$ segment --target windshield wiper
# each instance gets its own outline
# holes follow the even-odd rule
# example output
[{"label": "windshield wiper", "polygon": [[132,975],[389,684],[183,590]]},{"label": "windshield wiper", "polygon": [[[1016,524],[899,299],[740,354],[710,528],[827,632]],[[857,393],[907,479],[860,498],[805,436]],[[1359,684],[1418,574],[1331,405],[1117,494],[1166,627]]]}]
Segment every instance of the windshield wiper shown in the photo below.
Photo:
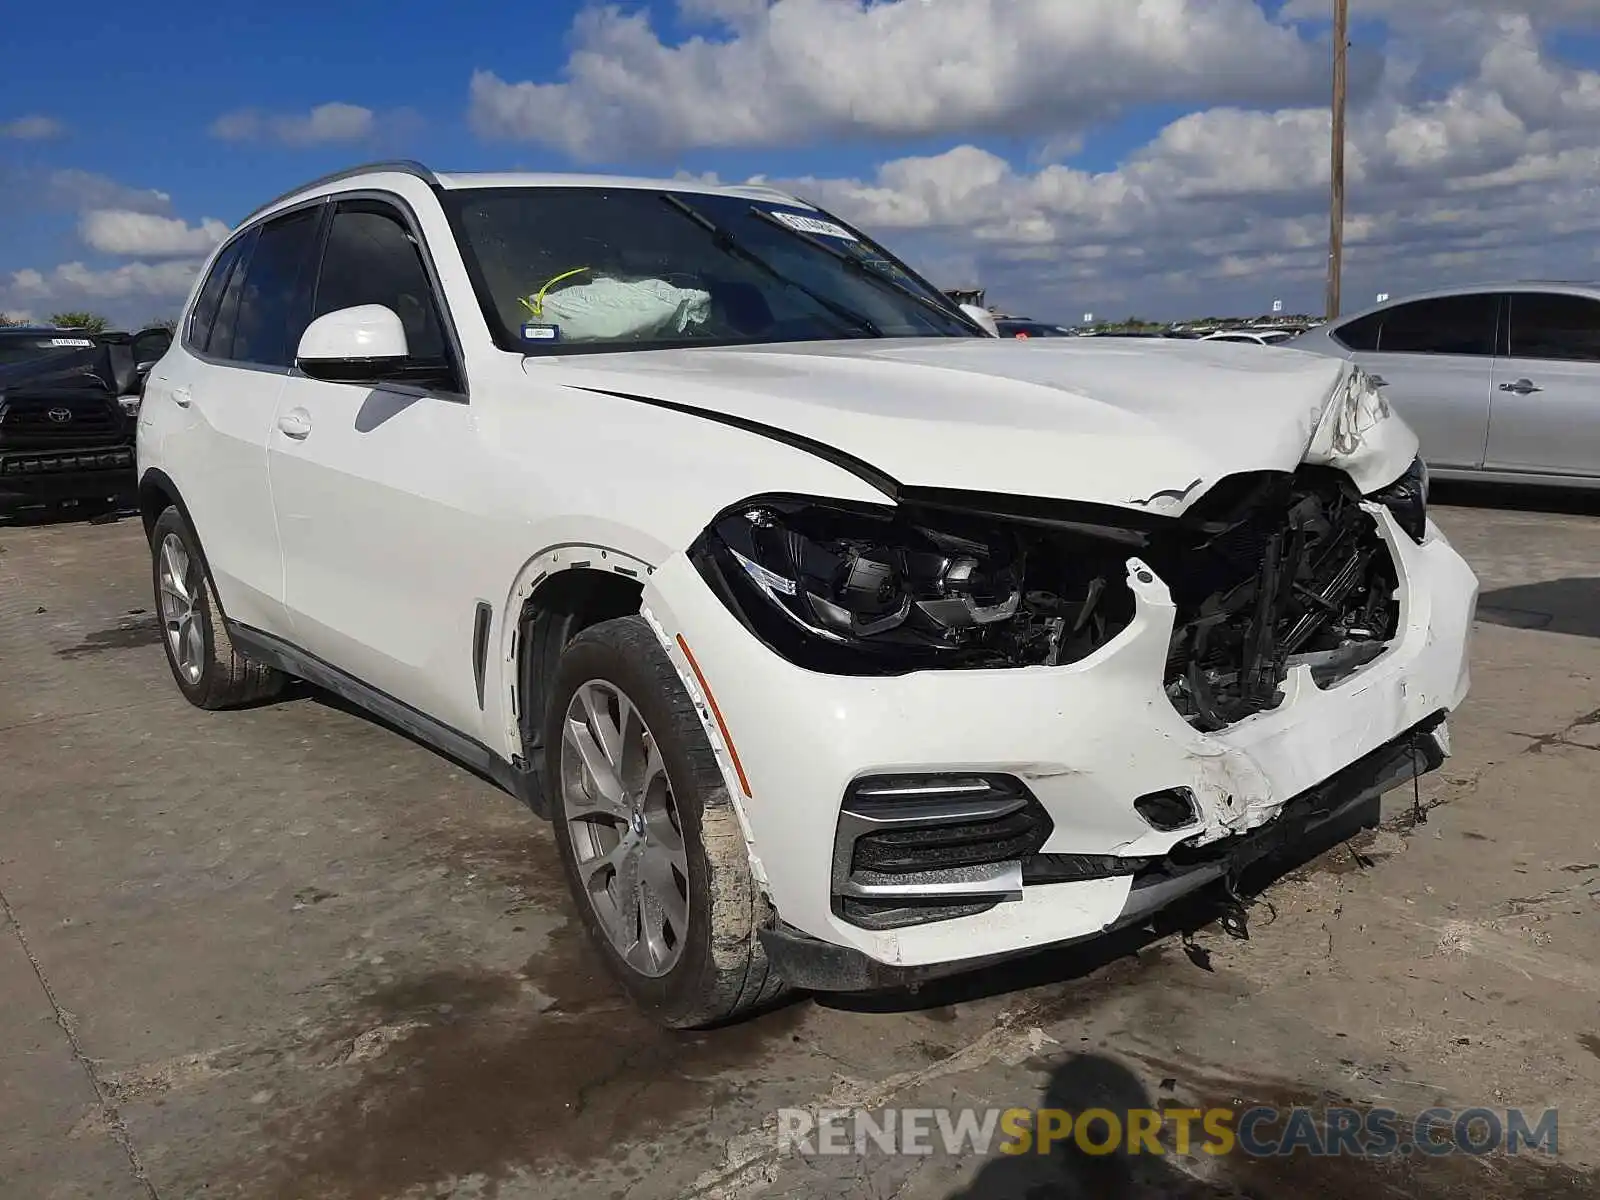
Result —
[{"label": "windshield wiper", "polygon": [[734,235],[701,212],[671,193],[659,192],[663,201],[708,232],[713,238],[718,247],[753,266],[780,284],[796,289],[833,315],[862,331],[868,336],[880,338],[886,335],[870,318],[817,292],[807,285],[784,274],[761,257],[738,242]]},{"label": "windshield wiper", "polygon": [[892,276],[877,269],[864,260],[830,246],[823,239],[790,226],[769,210],[752,204],[750,211],[761,219],[810,245],[855,271],[863,277],[889,289],[898,296],[908,298],[948,319],[954,319],[987,337],[987,332],[964,314],[951,309],[930,297],[902,284]]}]

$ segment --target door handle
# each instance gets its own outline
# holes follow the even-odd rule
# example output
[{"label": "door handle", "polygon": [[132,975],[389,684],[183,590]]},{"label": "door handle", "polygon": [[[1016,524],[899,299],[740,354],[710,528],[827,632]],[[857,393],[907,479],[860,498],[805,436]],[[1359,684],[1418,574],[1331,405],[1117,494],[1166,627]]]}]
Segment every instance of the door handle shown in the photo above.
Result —
[{"label": "door handle", "polygon": [[286,436],[295,440],[304,440],[311,431],[311,423],[309,415],[304,409],[296,408],[280,415],[277,419],[277,428]]},{"label": "door handle", "polygon": [[189,408],[192,402],[192,395],[190,391],[187,387],[178,387],[171,390],[170,395],[173,402],[178,406],[182,408]]},{"label": "door handle", "polygon": [[1521,379],[1511,383],[1502,383],[1499,390],[1510,393],[1525,395],[1542,391],[1542,389],[1527,379]]}]

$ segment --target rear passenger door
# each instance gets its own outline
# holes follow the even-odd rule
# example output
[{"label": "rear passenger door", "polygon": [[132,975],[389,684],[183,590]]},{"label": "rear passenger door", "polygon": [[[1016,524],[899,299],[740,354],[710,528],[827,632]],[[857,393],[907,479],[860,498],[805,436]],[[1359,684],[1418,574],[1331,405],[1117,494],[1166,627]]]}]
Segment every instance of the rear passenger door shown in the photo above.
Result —
[{"label": "rear passenger door", "polygon": [[1600,476],[1600,301],[1580,295],[1543,292],[1520,292],[1509,295],[1507,355],[1496,361],[1487,468],[1517,472]]},{"label": "rear passenger door", "polygon": [[1335,330],[1334,338],[1351,349],[1353,359],[1386,383],[1385,394],[1419,436],[1422,452],[1430,464],[1449,469],[1480,469],[1488,437],[1496,329],[1501,298],[1492,292],[1412,301],[1370,314]]},{"label": "rear passenger door", "polygon": [[146,387],[145,406],[174,406],[160,453],[181,493],[229,618],[276,633],[284,629],[282,558],[267,469],[266,446],[289,361],[284,349],[292,320],[302,324],[321,210],[318,205],[296,210],[247,230],[219,255],[198,296],[178,347],[159,361]]}]

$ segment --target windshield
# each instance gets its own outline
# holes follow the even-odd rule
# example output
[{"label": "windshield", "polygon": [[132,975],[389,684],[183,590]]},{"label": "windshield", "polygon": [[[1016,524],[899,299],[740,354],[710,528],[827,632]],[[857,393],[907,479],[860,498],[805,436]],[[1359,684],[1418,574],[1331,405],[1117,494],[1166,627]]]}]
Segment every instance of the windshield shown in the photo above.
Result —
[{"label": "windshield", "polygon": [[53,356],[69,357],[75,354],[80,355],[86,349],[93,349],[95,344],[90,338],[68,334],[46,334],[0,337],[0,366],[42,360]]},{"label": "windshield", "polygon": [[880,247],[817,209],[739,197],[639,189],[586,188],[467,189],[447,194],[446,205],[497,343],[527,354],[874,337],[973,337],[984,333],[951,309],[948,299]]}]

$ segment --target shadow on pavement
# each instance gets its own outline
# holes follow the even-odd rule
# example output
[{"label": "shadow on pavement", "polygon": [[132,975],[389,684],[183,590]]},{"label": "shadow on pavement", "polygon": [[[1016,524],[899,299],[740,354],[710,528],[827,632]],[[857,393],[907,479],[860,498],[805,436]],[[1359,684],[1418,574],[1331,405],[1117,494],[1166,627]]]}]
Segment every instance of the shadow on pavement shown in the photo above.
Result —
[{"label": "shadow on pavement", "polygon": [[80,501],[76,502],[26,507],[8,511],[0,511],[0,528],[13,527],[39,527],[79,523],[102,524],[138,514],[137,508],[110,501]]},{"label": "shadow on pavement", "polygon": [[1600,638],[1600,578],[1566,578],[1558,580],[1506,587],[1484,593],[1480,599],[1478,617],[1485,622],[1513,627]]},{"label": "shadow on pavement", "polygon": [[1431,490],[1430,505],[1493,508],[1509,510],[1574,515],[1600,516],[1600,489],[1586,489],[1436,481]]},{"label": "shadow on pavement", "polygon": [[[1329,1106],[1363,1108],[1343,1097],[1278,1080],[1221,1080],[1201,1075],[1162,1079],[1157,1100],[1134,1071],[1110,1056],[1078,1053],[1057,1064],[1039,1101],[1040,1108],[1061,1110],[1072,1118],[1057,1123],[1068,1132],[1041,1153],[1035,1141],[1025,1153],[991,1157],[967,1186],[947,1200],[1342,1200],[1348,1197],[1403,1196],[1415,1200],[1578,1200],[1598,1194],[1600,1175],[1564,1167],[1542,1151],[1482,1157],[1460,1152],[1434,1158],[1407,1151],[1416,1114],[1397,1114],[1395,1152],[1383,1157],[1315,1154],[1304,1149],[1287,1155],[1251,1156],[1235,1145],[1228,1153],[1206,1153],[1206,1145],[1223,1148],[1216,1135],[1220,1129],[1236,1135],[1248,1110],[1268,1105],[1283,1114],[1252,1123],[1256,1143],[1270,1149],[1289,1131],[1287,1110],[1301,1106],[1311,1111],[1312,1146],[1328,1144],[1323,1114]],[[1075,1135],[1077,1116],[1096,1109],[1116,1120],[1119,1134],[1127,1129],[1130,1112],[1167,1109],[1195,1110],[1188,1155],[1177,1154],[1174,1119],[1161,1120],[1160,1152],[1128,1153],[1126,1136],[1111,1140],[1112,1127],[1102,1114],[1088,1122],[1082,1143]]]}]

